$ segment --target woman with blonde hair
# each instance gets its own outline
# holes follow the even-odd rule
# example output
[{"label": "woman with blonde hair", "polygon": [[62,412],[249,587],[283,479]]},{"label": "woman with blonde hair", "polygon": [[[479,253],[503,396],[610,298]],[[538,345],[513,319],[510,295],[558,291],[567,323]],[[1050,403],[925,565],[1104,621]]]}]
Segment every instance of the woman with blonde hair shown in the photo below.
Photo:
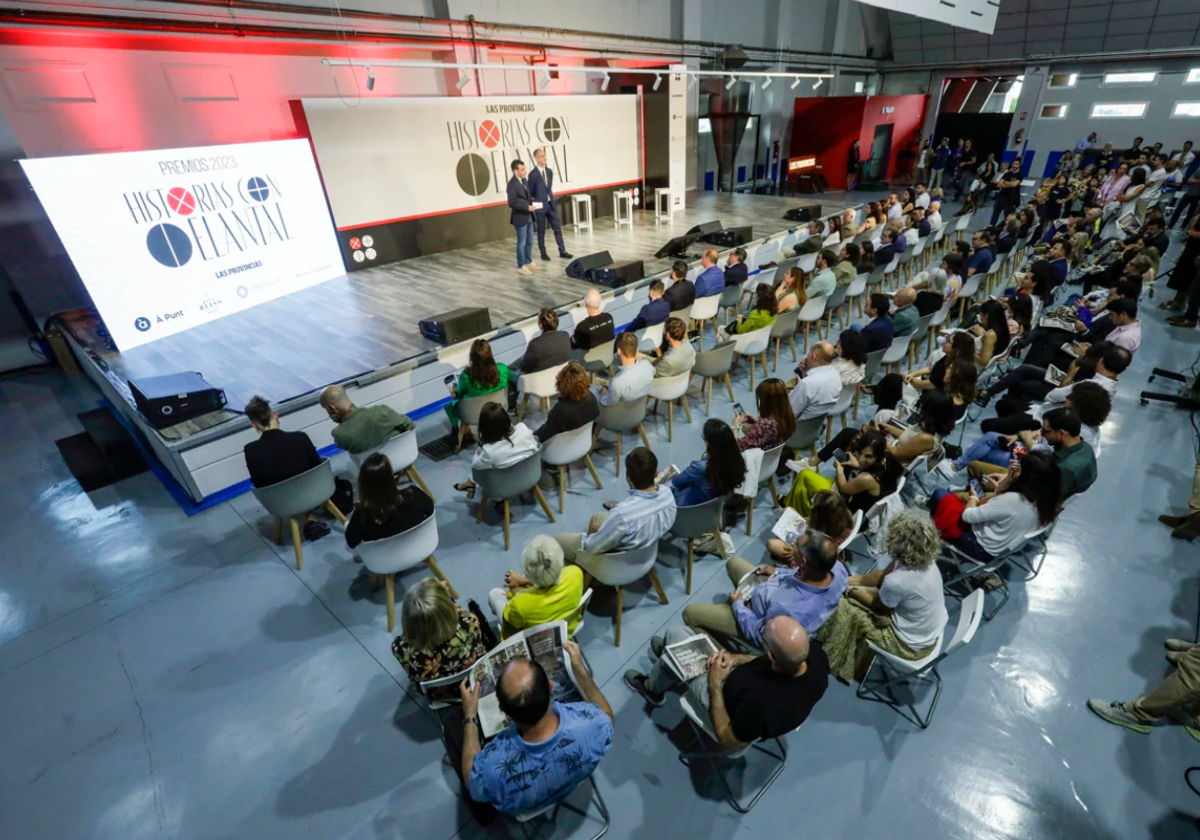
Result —
[{"label": "woman with blonde hair", "polygon": [[414,688],[421,682],[455,675],[466,670],[487,653],[477,618],[454,602],[445,586],[435,578],[426,578],[407,592],[402,602],[401,619],[402,634],[394,639],[392,652],[405,671]]},{"label": "woman with blonde hair", "polygon": [[513,571],[506,572],[504,580],[504,588],[494,588],[489,593],[488,599],[492,612],[501,619],[501,638],[505,639],[526,628],[568,619],[568,634],[573,633],[581,617],[575,615],[584,591],[583,569],[576,565],[564,565],[563,550],[556,540],[550,536],[538,535],[526,544],[522,553],[523,575]]},{"label": "woman with blonde hair", "polygon": [[910,508],[898,512],[888,522],[886,542],[891,562],[885,569],[848,577],[846,593],[835,612],[819,630],[816,637],[822,644],[829,659],[830,670],[840,681],[863,680],[874,656],[867,641],[890,654],[909,660],[919,660],[933,653],[940,642],[948,617],[944,599],[942,575],[935,562],[941,547],[939,531],[927,513]]}]

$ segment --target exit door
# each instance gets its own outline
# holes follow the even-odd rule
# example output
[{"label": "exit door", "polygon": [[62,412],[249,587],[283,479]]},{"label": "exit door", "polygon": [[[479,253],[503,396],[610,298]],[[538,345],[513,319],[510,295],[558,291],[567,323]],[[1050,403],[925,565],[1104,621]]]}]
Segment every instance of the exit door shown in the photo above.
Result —
[{"label": "exit door", "polygon": [[870,156],[867,167],[865,167],[864,176],[875,182],[886,180],[888,176],[887,165],[890,158],[890,150],[892,141],[893,125],[889,123],[876,125],[870,149]]}]

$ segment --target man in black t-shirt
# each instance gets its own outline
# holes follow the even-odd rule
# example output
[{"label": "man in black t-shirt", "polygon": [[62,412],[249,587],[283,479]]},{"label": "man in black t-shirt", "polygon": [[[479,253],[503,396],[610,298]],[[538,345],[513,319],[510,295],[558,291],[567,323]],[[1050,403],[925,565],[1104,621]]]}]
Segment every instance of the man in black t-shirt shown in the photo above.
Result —
[{"label": "man in black t-shirt", "polygon": [[[733,751],[761,739],[779,737],[800,726],[826,691],[829,671],[828,660],[820,644],[810,639],[802,626],[789,616],[777,616],[766,623],[764,633],[765,655],[742,655],[720,650],[709,657],[705,673],[686,682],[690,703],[697,712],[706,713],[710,727],[723,751]],[[676,626],[669,629],[665,638],[655,637],[651,640],[651,652],[655,662],[649,677],[631,669],[625,673],[625,683],[653,706],[660,707],[665,704],[665,691],[681,682],[667,661],[666,646],[679,643],[695,635],[687,626]]]},{"label": "man in black t-shirt", "polygon": [[1020,192],[1022,177],[1020,159],[1014,159],[1010,164],[1009,169],[1002,173],[1000,178],[990,225],[994,226],[999,218],[1003,218],[1010,212],[1014,211],[1020,202]]},{"label": "man in black t-shirt", "polygon": [[585,294],[584,301],[588,316],[577,323],[571,339],[572,346],[577,349],[586,351],[614,340],[615,336],[612,316],[602,311],[602,299],[598,290],[592,289]]}]

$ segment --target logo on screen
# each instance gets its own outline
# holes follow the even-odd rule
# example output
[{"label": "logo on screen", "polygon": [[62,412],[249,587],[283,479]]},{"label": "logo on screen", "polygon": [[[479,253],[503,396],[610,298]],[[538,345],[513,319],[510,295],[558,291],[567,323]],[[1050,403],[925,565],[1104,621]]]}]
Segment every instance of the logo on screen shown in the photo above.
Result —
[{"label": "logo on screen", "polygon": [[450,150],[460,154],[455,173],[459,187],[467,196],[501,195],[511,177],[510,163],[516,159],[523,160],[529,170],[535,166],[533,151],[540,148],[545,150],[547,166],[553,170],[556,185],[567,187],[570,182],[568,153],[571,137],[567,116],[535,116],[536,109],[546,107],[525,103],[485,105],[485,113],[497,116],[478,120],[449,120],[445,123]]},{"label": "logo on screen", "polygon": [[196,204],[195,198],[191,192],[182,187],[174,187],[169,190],[167,196],[167,205],[173,212],[183,216],[189,215],[195,210]]},{"label": "logo on screen", "polygon": [[168,223],[162,223],[152,227],[148,232],[146,238],[146,246],[152,257],[164,266],[175,268],[185,265],[192,257],[193,249],[191,241],[183,229]]},{"label": "logo on screen", "polygon": [[501,137],[500,129],[492,120],[485,120],[480,125],[478,129],[479,138],[485,147],[489,148],[493,148],[499,144]]},{"label": "logo on screen", "polygon": [[542,135],[547,142],[553,143],[558,141],[562,133],[562,126],[558,119],[554,117],[547,117],[542,124]]},{"label": "logo on screen", "polygon": [[490,175],[487,161],[479,155],[474,153],[469,153],[462,156],[457,166],[456,176],[461,189],[470,196],[478,196],[487,191],[490,183]]},{"label": "logo on screen", "polygon": [[137,317],[134,322],[135,329],[136,329],[140,332],[146,332],[150,330],[152,325],[149,319],[145,317]]}]

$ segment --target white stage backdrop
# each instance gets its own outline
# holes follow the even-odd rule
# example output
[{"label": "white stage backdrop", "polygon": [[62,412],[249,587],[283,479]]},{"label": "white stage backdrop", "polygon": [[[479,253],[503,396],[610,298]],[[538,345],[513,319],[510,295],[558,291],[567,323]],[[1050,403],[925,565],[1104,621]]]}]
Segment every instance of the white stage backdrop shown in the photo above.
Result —
[{"label": "white stage backdrop", "polygon": [[593,189],[640,179],[637,96],[633,95],[575,95],[569,96],[364,98],[352,109],[335,99],[302,100],[302,105],[338,230],[504,204],[512,159],[520,158],[532,169],[534,148],[545,147],[548,165],[554,172],[556,193]]},{"label": "white stage backdrop", "polygon": [[345,274],[345,269],[308,142],[302,139],[261,143],[25,160],[22,165],[119,350],[127,350]]}]

